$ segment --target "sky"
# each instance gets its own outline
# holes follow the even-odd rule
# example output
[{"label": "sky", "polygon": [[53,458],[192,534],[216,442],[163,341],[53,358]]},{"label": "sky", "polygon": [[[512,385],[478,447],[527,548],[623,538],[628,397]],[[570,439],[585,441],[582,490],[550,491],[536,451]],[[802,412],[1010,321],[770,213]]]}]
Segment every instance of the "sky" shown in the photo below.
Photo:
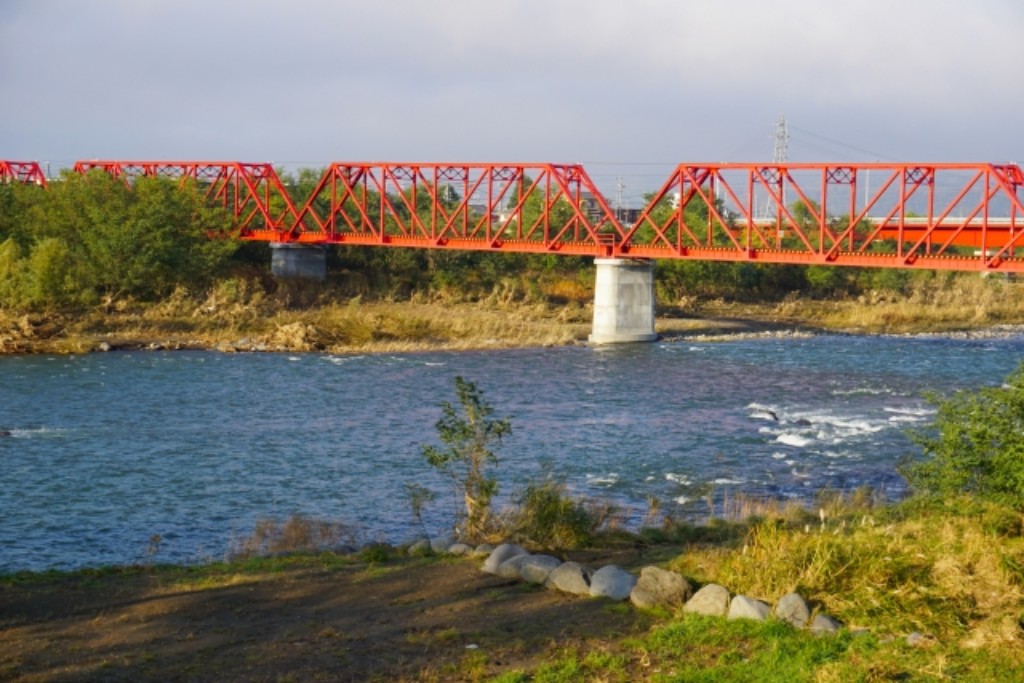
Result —
[{"label": "sky", "polygon": [[779,117],[787,121],[789,161],[1024,161],[1024,2],[1017,0],[363,0],[0,0],[0,159],[35,160],[60,168],[80,159],[267,161],[286,168],[321,167],[334,161],[583,163],[599,185],[621,179],[629,195],[652,189],[681,162],[772,161]]}]

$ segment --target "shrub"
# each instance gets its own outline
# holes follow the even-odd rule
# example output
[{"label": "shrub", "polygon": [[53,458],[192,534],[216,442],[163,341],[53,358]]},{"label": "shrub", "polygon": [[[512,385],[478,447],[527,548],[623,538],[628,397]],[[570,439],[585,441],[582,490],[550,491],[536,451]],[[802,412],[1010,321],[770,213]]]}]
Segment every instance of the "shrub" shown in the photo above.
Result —
[{"label": "shrub", "polygon": [[490,522],[492,499],[498,488],[497,481],[489,472],[489,467],[499,461],[492,449],[501,442],[502,438],[512,432],[509,418],[493,419],[494,408],[483,399],[482,392],[472,383],[456,375],[455,384],[458,406],[446,401],[441,404],[443,415],[436,425],[438,436],[445,447],[441,449],[428,445],[422,447],[422,455],[428,463],[450,480],[458,496],[463,497],[465,516],[457,526],[463,538],[472,539],[483,536]]},{"label": "shrub", "polygon": [[241,558],[302,552],[316,552],[345,545],[355,545],[358,535],[355,528],[344,523],[313,519],[296,513],[283,523],[268,519],[258,521],[252,533],[249,537],[237,542],[229,553],[231,557]]},{"label": "shrub", "polygon": [[551,548],[574,548],[588,545],[597,533],[606,527],[612,520],[617,510],[614,505],[570,496],[563,483],[550,479],[537,482],[532,482],[524,488],[517,501],[518,505],[511,513],[507,522],[512,536],[526,543]]},{"label": "shrub", "polygon": [[974,391],[961,391],[945,399],[931,397],[938,410],[936,417],[930,428],[912,433],[911,438],[922,447],[925,458],[903,465],[901,472],[915,491],[921,495],[948,498],[962,494],[1020,509],[1024,508],[1024,363],[1008,377],[1004,386],[984,388]]}]

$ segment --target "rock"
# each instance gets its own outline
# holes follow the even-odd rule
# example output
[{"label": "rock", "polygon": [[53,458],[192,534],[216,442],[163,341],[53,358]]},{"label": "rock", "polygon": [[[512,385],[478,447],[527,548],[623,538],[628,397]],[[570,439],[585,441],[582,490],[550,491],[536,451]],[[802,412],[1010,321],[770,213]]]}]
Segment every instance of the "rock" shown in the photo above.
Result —
[{"label": "rock", "polygon": [[794,592],[785,595],[779,600],[775,608],[775,617],[790,624],[796,628],[801,629],[807,626],[810,616],[810,610],[805,600],[798,594]]},{"label": "rock", "polygon": [[482,571],[489,573],[496,574],[499,566],[510,558],[520,555],[528,554],[527,550],[515,544],[501,544],[492,551],[485,561],[482,567]]},{"label": "rock", "polygon": [[729,606],[729,591],[723,586],[716,584],[707,584],[695,593],[684,606],[684,611],[709,616],[726,616]]},{"label": "rock", "polygon": [[819,635],[837,632],[840,627],[839,622],[829,616],[822,614],[816,615],[808,628],[811,632]]},{"label": "rock", "polygon": [[105,341],[101,341],[96,345],[96,350],[100,352],[110,352],[112,349],[111,345]]},{"label": "rock", "polygon": [[636,606],[642,608],[664,607],[673,608],[683,605],[692,593],[692,587],[680,574],[652,566],[642,568],[639,578],[630,595],[631,602]]},{"label": "rock", "polygon": [[529,583],[536,584],[543,584],[547,579],[552,570],[562,564],[561,560],[555,557],[548,555],[530,555],[520,563],[519,570],[519,574],[521,578]]},{"label": "rock", "polygon": [[552,570],[544,583],[545,587],[576,595],[590,595],[591,578],[593,573],[590,568],[575,562],[565,562]]},{"label": "rock", "polygon": [[432,551],[439,554],[445,553],[447,549],[453,542],[453,540],[449,538],[435,538],[430,541],[430,546]]},{"label": "rock", "polygon": [[935,643],[934,638],[919,632],[912,632],[906,637],[905,641],[908,646],[917,648],[930,646]]},{"label": "rock", "polygon": [[764,602],[742,595],[737,595],[732,599],[727,616],[729,620],[742,619],[749,619],[759,621],[764,621],[771,615],[771,606]]},{"label": "rock", "polygon": [[471,553],[470,553],[472,557],[487,557],[494,550],[494,546],[492,544],[484,543],[475,547]]},{"label": "rock", "polygon": [[528,560],[532,556],[528,554],[517,555],[510,558],[501,564],[494,573],[502,578],[515,579],[521,578],[520,570],[524,561]]},{"label": "rock", "polygon": [[590,595],[594,597],[605,597],[615,600],[625,600],[629,598],[632,591],[637,582],[637,577],[616,565],[607,565],[594,572],[591,578]]},{"label": "rock", "polygon": [[446,552],[451,555],[456,556],[463,556],[473,552],[473,548],[465,543],[453,543],[447,547]]},{"label": "rock", "polygon": [[418,556],[427,555],[431,553],[431,542],[427,539],[419,539],[408,547],[407,551],[409,555]]}]

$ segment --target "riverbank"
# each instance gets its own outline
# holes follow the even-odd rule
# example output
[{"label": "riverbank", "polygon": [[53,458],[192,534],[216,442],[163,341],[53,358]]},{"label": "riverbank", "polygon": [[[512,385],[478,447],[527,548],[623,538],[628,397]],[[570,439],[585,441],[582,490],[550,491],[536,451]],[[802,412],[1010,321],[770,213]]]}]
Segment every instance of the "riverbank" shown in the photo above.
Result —
[{"label": "riverbank", "polygon": [[[359,353],[557,346],[586,343],[593,314],[590,303],[572,300],[562,303],[510,301],[494,297],[475,302],[415,301],[364,301],[359,297],[338,299],[327,297],[296,307],[289,298],[268,297],[254,291],[224,293],[220,287],[200,302],[180,292],[157,304],[144,305],[131,302],[70,314],[0,313],[0,354],[54,353],[71,354],[118,350],[213,349],[228,352],[300,352]],[[927,298],[874,295],[856,300],[828,301],[794,298],[778,303],[685,302],[660,309],[655,329],[666,341],[689,338],[713,339],[758,334],[809,334],[827,332],[858,334],[967,334],[972,333],[1013,334],[1024,330],[1024,308],[1016,294],[1017,283],[979,283],[971,288],[936,293]]]},{"label": "riverbank", "polygon": [[598,547],[554,553],[594,568],[614,564],[636,574],[642,566],[657,565],[680,573],[693,584],[722,583],[738,593],[771,601],[794,589],[807,596],[813,608],[834,615],[843,626],[836,635],[816,636],[779,622],[730,621],[663,609],[640,610],[624,602],[580,597],[480,572],[480,560],[445,556],[415,557],[377,547],[353,554],[309,551],[197,566],[142,566],[0,577],[0,679],[21,681],[180,680],[285,681],[289,680],[430,681],[729,681],[950,680],[973,681],[1018,680],[1024,675],[1021,614],[1024,556],[1018,515],[992,507],[878,508],[861,499],[823,499],[820,515],[787,507],[759,506],[746,521],[710,520],[706,526],[667,524],[634,535],[612,534],[598,538]]}]

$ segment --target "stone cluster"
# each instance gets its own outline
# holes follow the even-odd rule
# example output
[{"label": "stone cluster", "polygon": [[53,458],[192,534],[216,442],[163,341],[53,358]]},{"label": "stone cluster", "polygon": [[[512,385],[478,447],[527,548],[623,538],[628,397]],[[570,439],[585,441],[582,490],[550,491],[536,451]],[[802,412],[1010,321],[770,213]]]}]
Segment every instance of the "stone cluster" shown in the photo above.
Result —
[{"label": "stone cluster", "polygon": [[[775,618],[819,634],[835,632],[840,628],[839,622],[824,613],[815,613],[798,593],[788,593],[773,606],[761,600],[743,595],[732,595],[727,588],[713,583],[705,585],[695,592],[689,582],[680,574],[653,566],[643,567],[638,577],[616,565],[606,565],[596,570],[576,562],[563,562],[551,555],[533,554],[519,545],[507,543],[494,547],[484,545],[473,549],[465,548],[454,554],[469,554],[486,558],[481,570],[504,578],[517,579],[575,595],[601,597],[621,601],[628,600],[637,607],[679,609],[685,612],[731,619],[751,619],[760,621]],[[416,552],[414,545],[409,552]]]}]

